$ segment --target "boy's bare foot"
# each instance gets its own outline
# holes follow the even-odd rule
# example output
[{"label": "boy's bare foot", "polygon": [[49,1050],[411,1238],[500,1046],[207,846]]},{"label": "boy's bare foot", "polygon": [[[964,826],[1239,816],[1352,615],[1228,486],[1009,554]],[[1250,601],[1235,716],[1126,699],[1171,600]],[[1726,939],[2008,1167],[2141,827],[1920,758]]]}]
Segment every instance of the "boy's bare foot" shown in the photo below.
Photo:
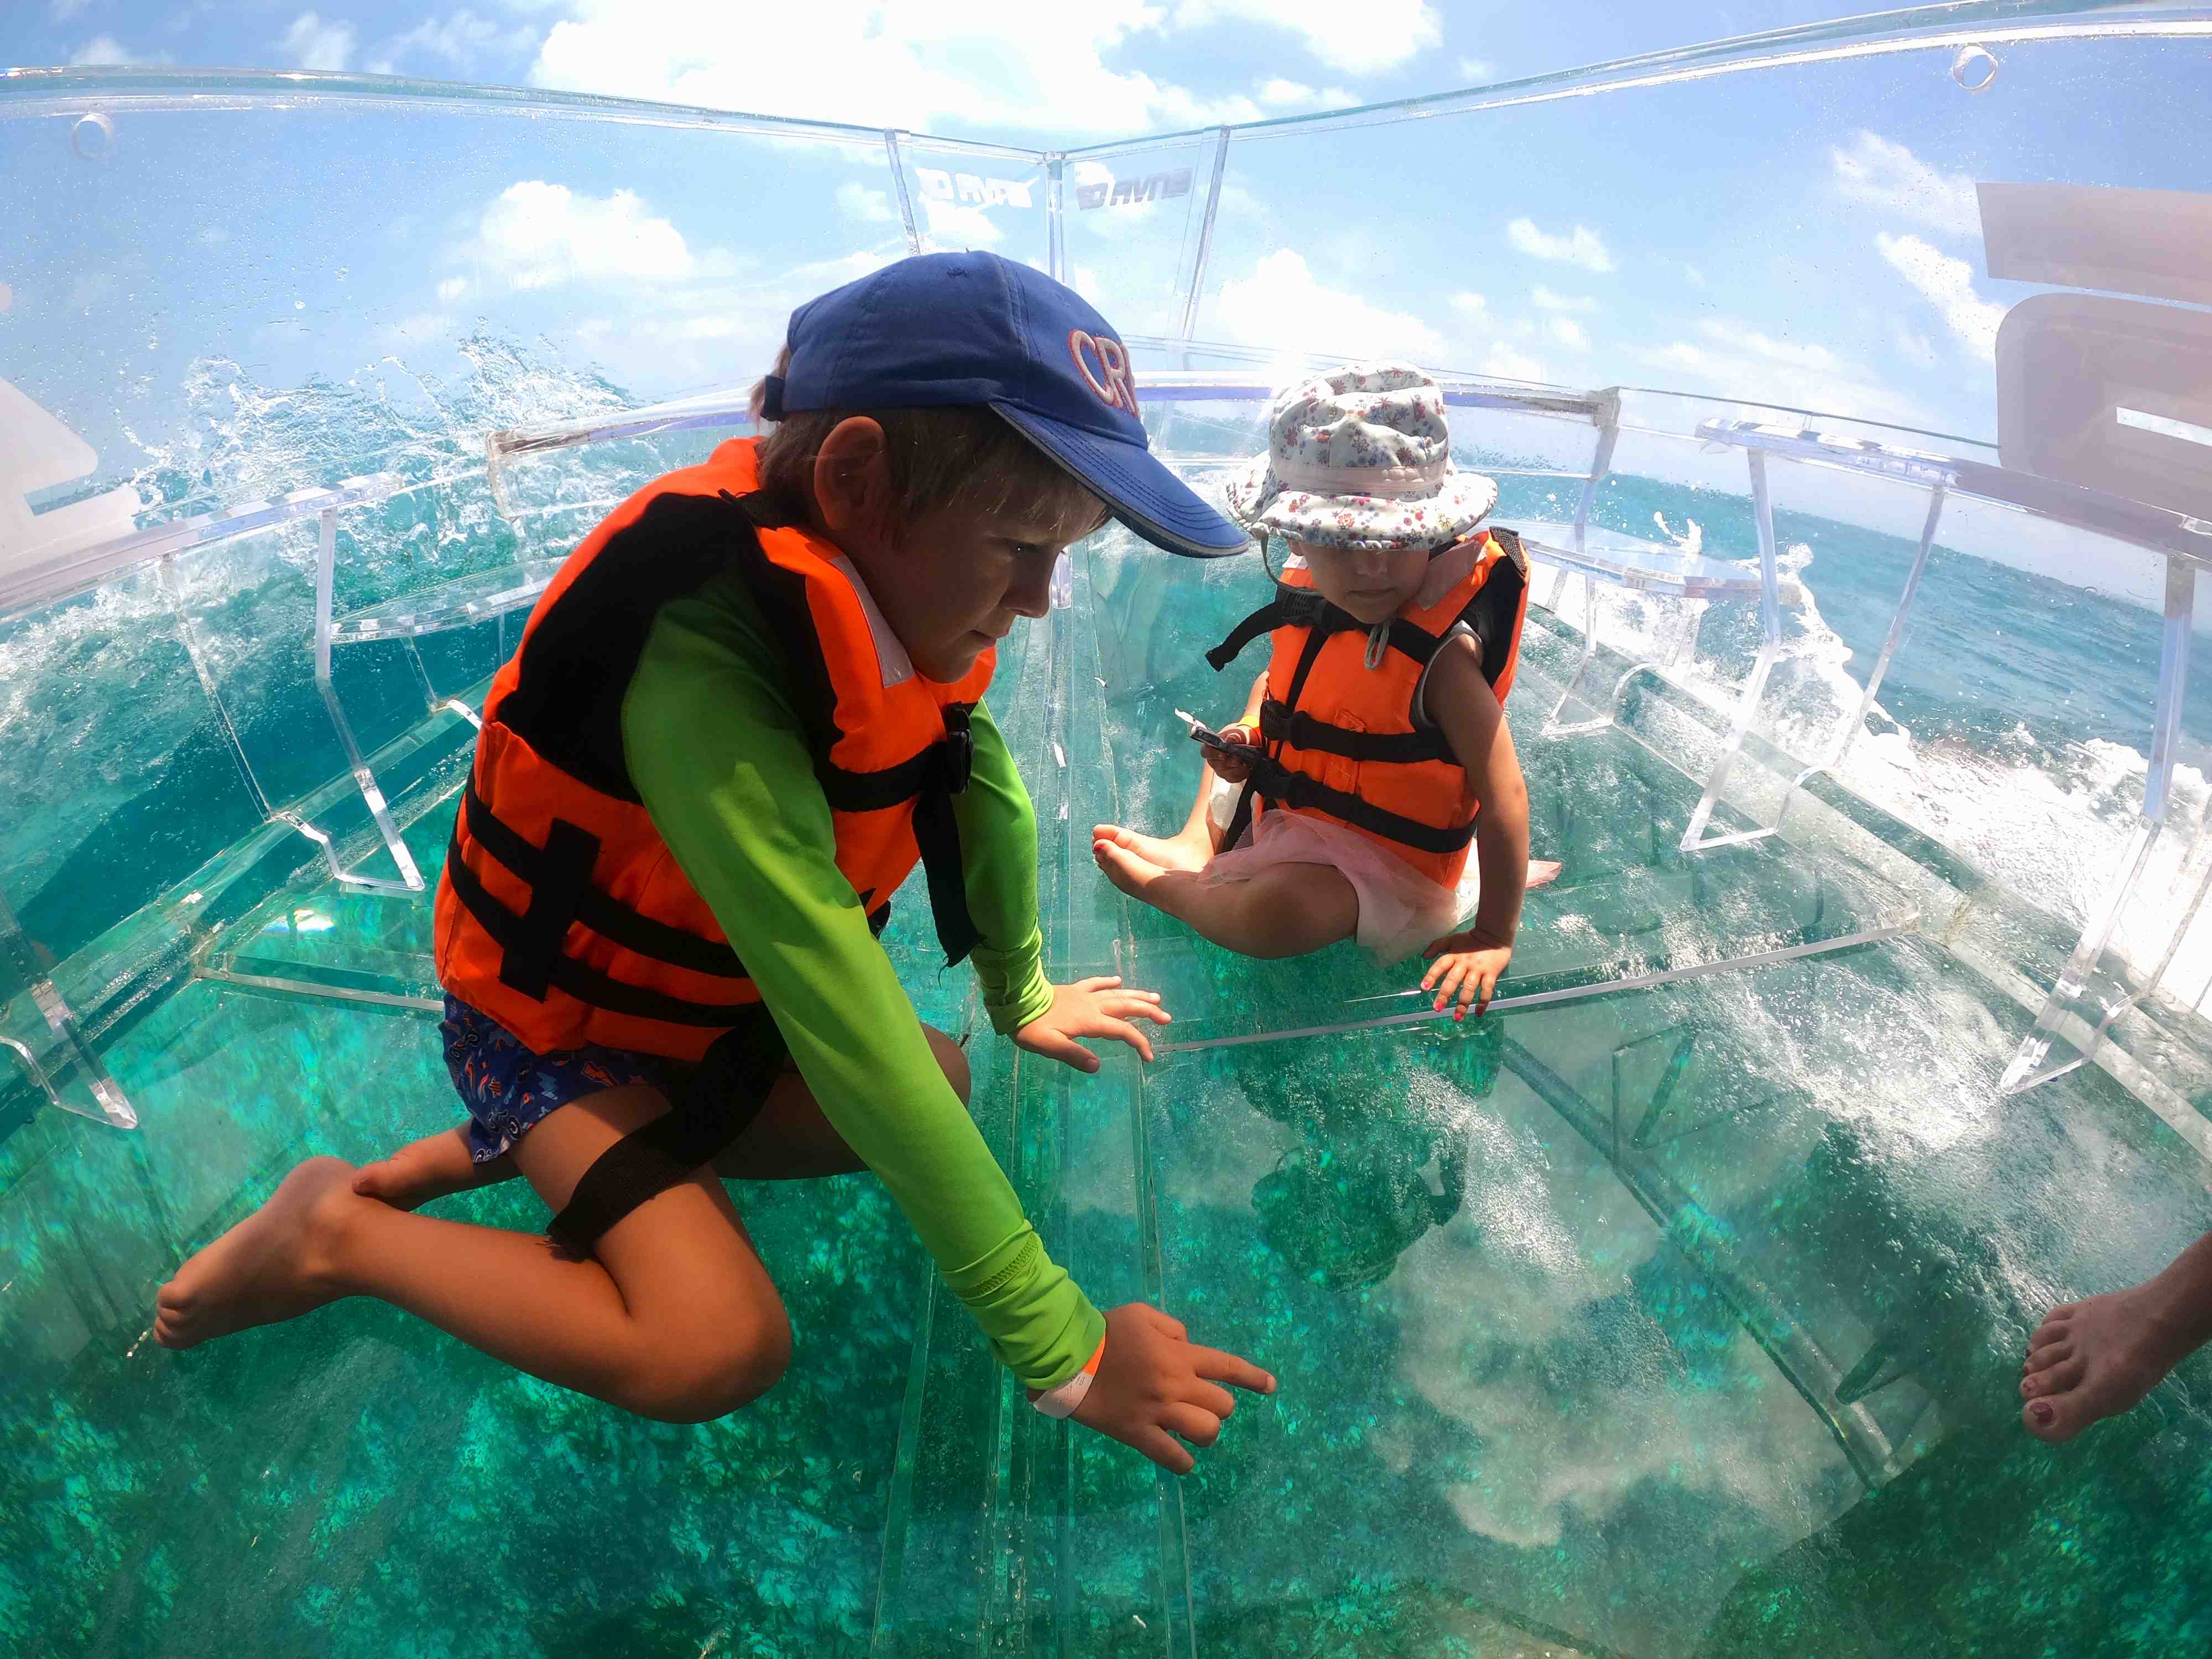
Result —
[{"label": "boy's bare foot", "polygon": [[249,1327],[296,1317],[342,1295],[336,1276],[339,1242],[348,1221],[347,1211],[366,1202],[349,1190],[354,1167],[334,1157],[311,1158],[294,1170],[258,1210],[192,1256],[158,1292],[154,1335],[161,1346],[180,1350]]},{"label": "boy's bare foot", "polygon": [[[1102,836],[1093,841],[1094,857],[1103,872],[1116,888],[1133,897],[1144,899],[1150,886],[1170,872],[1127,845]],[[1122,830],[1131,842],[1150,842],[1152,838],[1131,836]]]},{"label": "boy's bare foot", "polygon": [[462,1128],[456,1127],[414,1142],[386,1158],[361,1168],[353,1180],[353,1191],[407,1211],[446,1194],[508,1180],[518,1174],[511,1153],[482,1165],[473,1161]]},{"label": "boy's bare foot", "polygon": [[2031,1338],[2020,1392],[2027,1401],[2021,1420],[2029,1431],[2049,1443],[2065,1442],[2096,1421],[2132,1408],[2203,1339],[2204,1312],[2173,1279],[2201,1247],[2156,1279],[2126,1290],[2098,1295],[2053,1309]]},{"label": "boy's bare foot", "polygon": [[1139,834],[1117,825],[1101,824],[1093,828],[1094,851],[1099,843],[1108,843],[1162,871],[1202,872],[1213,854],[1204,823],[1171,837],[1154,837]]}]

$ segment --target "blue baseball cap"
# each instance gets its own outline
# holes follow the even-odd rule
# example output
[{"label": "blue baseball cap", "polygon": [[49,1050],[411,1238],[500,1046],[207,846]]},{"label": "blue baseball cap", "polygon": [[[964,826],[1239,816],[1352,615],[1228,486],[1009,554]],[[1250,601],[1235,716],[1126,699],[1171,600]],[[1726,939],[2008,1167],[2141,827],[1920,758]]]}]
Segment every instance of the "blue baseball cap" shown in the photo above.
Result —
[{"label": "blue baseball cap", "polygon": [[809,411],[988,404],[1085,485],[1133,532],[1165,550],[1192,557],[1221,556],[1249,550],[1253,540],[1150,453],[1127,349],[1098,313],[1073,291],[1031,267],[986,252],[912,256],[811,301],[791,315],[787,372],[767,380],[763,419]]}]

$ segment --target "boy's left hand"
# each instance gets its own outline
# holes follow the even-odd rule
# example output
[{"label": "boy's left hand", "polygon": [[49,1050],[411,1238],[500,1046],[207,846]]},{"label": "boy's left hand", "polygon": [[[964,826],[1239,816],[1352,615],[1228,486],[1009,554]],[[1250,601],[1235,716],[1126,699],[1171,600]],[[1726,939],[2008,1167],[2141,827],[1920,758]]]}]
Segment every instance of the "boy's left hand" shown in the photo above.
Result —
[{"label": "boy's left hand", "polygon": [[1486,1010],[1497,981],[1510,961],[1511,945],[1492,943],[1475,932],[1446,935],[1431,943],[1424,954],[1431,963],[1420,988],[1437,991],[1434,1008],[1440,1012],[1455,994],[1460,1001],[1454,1020],[1464,1020],[1471,1004],[1479,1016]]},{"label": "boy's left hand", "polygon": [[1148,1037],[1132,1020],[1141,1018],[1164,1024],[1171,1022],[1156,992],[1125,989],[1119,976],[1098,976],[1071,985],[1054,986],[1052,1007],[1014,1032],[1012,1040],[1024,1049],[1066,1064],[1086,1074],[1097,1073],[1102,1063],[1094,1053],[1074,1040],[1079,1037],[1112,1038],[1126,1042],[1148,1061],[1154,1056]]}]

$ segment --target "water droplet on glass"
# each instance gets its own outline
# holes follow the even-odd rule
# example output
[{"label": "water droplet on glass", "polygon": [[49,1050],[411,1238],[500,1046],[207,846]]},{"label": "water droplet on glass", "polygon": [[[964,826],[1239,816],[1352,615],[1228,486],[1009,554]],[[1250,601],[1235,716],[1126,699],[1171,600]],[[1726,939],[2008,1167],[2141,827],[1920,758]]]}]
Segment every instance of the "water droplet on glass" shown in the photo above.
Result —
[{"label": "water droplet on glass", "polygon": [[1950,67],[1950,75],[1956,82],[1969,92],[1981,92],[1992,84],[1996,76],[1999,63],[1992,53],[1978,45],[1960,48]]},{"label": "water droplet on glass", "polygon": [[70,131],[71,149],[79,158],[92,161],[103,159],[112,149],[114,139],[112,122],[104,113],[92,112],[80,117],[72,125]]}]

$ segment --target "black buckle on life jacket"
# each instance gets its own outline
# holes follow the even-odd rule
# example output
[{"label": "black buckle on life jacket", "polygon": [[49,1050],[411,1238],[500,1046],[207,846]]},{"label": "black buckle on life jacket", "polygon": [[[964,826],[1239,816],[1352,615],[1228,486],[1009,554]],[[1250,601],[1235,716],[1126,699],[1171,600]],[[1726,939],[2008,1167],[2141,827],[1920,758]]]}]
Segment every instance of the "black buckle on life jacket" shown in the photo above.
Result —
[{"label": "black buckle on life jacket", "polygon": [[947,736],[929,749],[930,765],[923,787],[924,793],[933,790],[952,796],[963,793],[972,776],[975,745],[968,707],[952,703],[942,710]]}]

